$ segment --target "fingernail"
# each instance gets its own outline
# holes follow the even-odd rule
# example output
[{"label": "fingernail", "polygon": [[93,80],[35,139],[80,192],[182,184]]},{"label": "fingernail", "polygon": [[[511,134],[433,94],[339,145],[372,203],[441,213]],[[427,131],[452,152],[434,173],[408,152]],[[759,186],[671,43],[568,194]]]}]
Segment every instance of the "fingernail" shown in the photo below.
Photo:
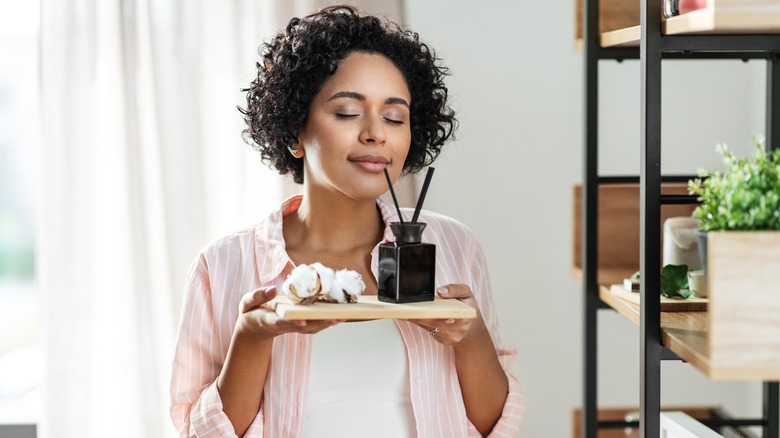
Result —
[{"label": "fingernail", "polygon": [[441,287],[437,289],[437,292],[441,295],[447,295],[449,292],[447,287]]},{"label": "fingernail", "polygon": [[276,292],[276,287],[274,286],[272,286],[265,290],[265,296],[268,297],[272,297]]},{"label": "fingernail", "polygon": [[444,322],[447,324],[451,324],[455,322],[455,320],[453,319],[448,319]]}]

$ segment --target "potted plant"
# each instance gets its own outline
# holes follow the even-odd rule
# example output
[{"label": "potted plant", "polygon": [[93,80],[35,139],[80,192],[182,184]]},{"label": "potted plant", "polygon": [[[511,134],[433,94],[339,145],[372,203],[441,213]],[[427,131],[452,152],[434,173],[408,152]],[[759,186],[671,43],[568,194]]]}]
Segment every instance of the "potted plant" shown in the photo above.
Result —
[{"label": "potted plant", "polygon": [[702,201],[693,214],[700,220],[699,230],[706,232],[706,258],[705,285],[708,294],[706,349],[709,353],[708,365],[719,372],[710,376],[716,379],[728,379],[745,376],[758,369],[772,370],[772,380],[780,379],[780,231],[780,151],[765,152],[762,139],[755,139],[756,151],[753,158],[737,158],[723,146],[717,147],[726,165],[723,172],[700,172],[700,178],[690,182],[688,190]]},{"label": "potted plant", "polygon": [[724,172],[700,170],[699,177],[689,182],[689,193],[697,195],[701,203],[694,211],[693,215],[699,220],[700,239],[699,246],[702,259],[702,266],[706,267],[706,233],[717,231],[780,231],[780,150],[766,152],[761,138],[754,139],[756,150],[754,158],[737,158],[724,144],[719,144],[716,149],[722,157],[725,165]]}]

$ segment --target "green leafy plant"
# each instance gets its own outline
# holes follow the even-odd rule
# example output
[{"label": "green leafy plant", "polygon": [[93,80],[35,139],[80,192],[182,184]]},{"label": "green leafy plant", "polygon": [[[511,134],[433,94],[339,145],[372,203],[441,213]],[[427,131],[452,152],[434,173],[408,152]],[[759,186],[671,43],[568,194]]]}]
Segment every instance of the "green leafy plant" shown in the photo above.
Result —
[{"label": "green leafy plant", "polygon": [[672,265],[670,264],[663,267],[661,274],[660,280],[661,296],[668,298],[678,298],[687,299],[692,295],[692,291],[689,289],[687,273],[689,269],[687,265]]},{"label": "green leafy plant", "polygon": [[[663,267],[660,278],[660,291],[662,296],[668,298],[676,298],[687,299],[693,294],[689,288],[688,279],[688,273],[689,269],[688,265],[676,265],[668,264]],[[632,280],[640,280],[640,271],[636,271],[630,278]]]},{"label": "green leafy plant", "polygon": [[756,148],[755,158],[737,158],[728,150],[726,145],[718,144],[717,149],[727,167],[724,172],[709,172],[703,169],[699,171],[699,178],[689,181],[688,189],[690,194],[698,195],[698,200],[702,203],[694,211],[693,215],[700,220],[699,229],[703,232],[729,230],[780,230],[780,149],[768,153],[764,150],[763,139],[757,138],[754,141]]}]

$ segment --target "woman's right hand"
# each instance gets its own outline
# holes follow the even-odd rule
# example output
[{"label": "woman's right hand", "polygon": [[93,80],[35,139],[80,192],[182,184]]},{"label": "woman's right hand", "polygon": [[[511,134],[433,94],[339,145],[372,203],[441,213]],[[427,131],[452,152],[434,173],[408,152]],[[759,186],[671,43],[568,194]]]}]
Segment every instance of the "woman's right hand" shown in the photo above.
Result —
[{"label": "woman's right hand", "polygon": [[236,335],[262,342],[271,340],[276,336],[286,333],[294,332],[306,334],[313,334],[342,321],[334,320],[298,320],[292,321],[283,319],[267,304],[278,294],[275,285],[267,288],[260,288],[248,293],[243,296],[239,305],[240,314],[236,326]]}]

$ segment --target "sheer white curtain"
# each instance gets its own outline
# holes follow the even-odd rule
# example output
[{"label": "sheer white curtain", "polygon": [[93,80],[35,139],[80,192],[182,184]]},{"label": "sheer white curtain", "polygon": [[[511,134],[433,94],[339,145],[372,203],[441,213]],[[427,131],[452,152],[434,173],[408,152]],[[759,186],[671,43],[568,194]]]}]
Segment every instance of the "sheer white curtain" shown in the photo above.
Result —
[{"label": "sheer white curtain", "polygon": [[[243,105],[241,89],[253,79],[258,46],[292,16],[305,14],[329,2],[307,1],[42,0],[41,68],[43,149],[39,265],[44,300],[45,344],[44,408],[39,433],[43,437],[161,437],[175,434],[167,414],[170,365],[185,273],[198,250],[210,240],[257,220],[295,189],[263,165],[255,153],[241,141],[242,122],[235,105]],[[402,1],[375,1],[351,2],[366,10],[399,19]]]}]

